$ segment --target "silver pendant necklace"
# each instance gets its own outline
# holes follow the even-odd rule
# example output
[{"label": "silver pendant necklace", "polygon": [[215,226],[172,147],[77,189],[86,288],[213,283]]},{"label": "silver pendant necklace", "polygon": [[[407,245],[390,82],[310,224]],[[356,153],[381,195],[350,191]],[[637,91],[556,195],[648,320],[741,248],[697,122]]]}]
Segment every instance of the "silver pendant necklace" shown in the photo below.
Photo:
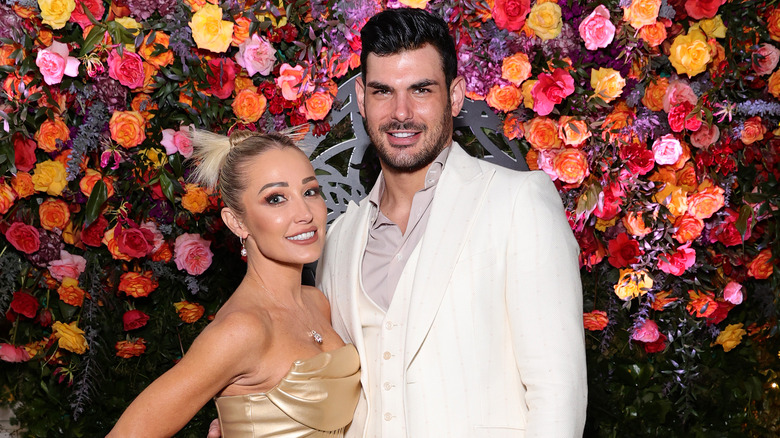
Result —
[{"label": "silver pendant necklace", "polygon": [[[311,337],[318,344],[322,344],[323,340],[323,339],[322,335],[317,332],[316,330],[312,329],[307,333],[309,337]],[[263,282],[259,281],[256,281],[266,293],[272,296],[273,296],[268,289],[264,286]]]}]

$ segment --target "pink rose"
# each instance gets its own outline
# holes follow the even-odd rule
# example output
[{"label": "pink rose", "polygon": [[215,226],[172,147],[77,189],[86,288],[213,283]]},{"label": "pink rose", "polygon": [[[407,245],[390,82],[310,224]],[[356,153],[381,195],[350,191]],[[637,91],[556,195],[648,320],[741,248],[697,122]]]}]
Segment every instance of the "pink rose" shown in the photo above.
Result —
[{"label": "pink rose", "polygon": [[82,30],[91,25],[92,23],[89,19],[84,11],[84,7],[88,10],[95,20],[100,21],[105,13],[105,9],[102,0],[77,0],[75,9],[71,13],[69,21],[77,23],[82,29]]},{"label": "pink rose", "polygon": [[184,270],[191,275],[201,275],[211,264],[213,255],[209,248],[210,241],[203,239],[199,234],[184,233],[176,238],[174,248],[174,260],[179,270]]},{"label": "pink rose", "polygon": [[683,151],[680,141],[675,138],[673,134],[667,134],[655,140],[652,147],[655,162],[660,165],[674,164],[680,157]]},{"label": "pink rose", "polygon": [[167,155],[171,155],[178,152],[187,159],[193,154],[193,148],[189,132],[189,126],[183,126],[177,131],[170,129],[165,129],[162,131],[163,137],[160,144],[165,147]]},{"label": "pink rose", "polygon": [[[145,230],[144,233],[147,237],[150,235],[152,236],[152,249],[149,253],[154,253],[161,247],[164,242],[164,237],[155,223],[150,221],[148,221],[141,224],[140,229]],[[148,233],[145,232],[148,231]]]},{"label": "pink rose", "polygon": [[55,41],[49,47],[38,52],[36,59],[36,64],[39,68],[46,84],[51,85],[57,84],[61,82],[64,74],[75,78],[78,74],[79,60],[69,55],[68,45]]},{"label": "pink rose", "polygon": [[752,65],[756,74],[760,76],[772,73],[777,65],[780,58],[780,51],[773,44],[765,43],[753,54],[752,61]]},{"label": "pink rose", "polygon": [[694,108],[692,104],[688,102],[683,102],[672,107],[668,114],[668,121],[673,132],[681,132],[685,129],[692,131],[698,131],[702,124],[702,121],[699,116],[687,117]]},{"label": "pink rose", "polygon": [[676,106],[684,102],[688,102],[694,107],[698,101],[698,97],[690,86],[686,82],[679,80],[674,81],[671,81],[666,90],[662,100],[664,112],[669,113],[672,107]]},{"label": "pink rose", "polygon": [[713,123],[710,127],[704,127],[700,129],[695,132],[690,136],[691,144],[698,148],[705,148],[713,144],[718,141],[719,137],[719,128]]},{"label": "pink rose", "polygon": [[6,231],[5,235],[7,240],[18,250],[27,254],[31,254],[37,252],[40,246],[39,232],[35,227],[18,222],[14,222]]},{"label": "pink rose", "polygon": [[741,304],[743,300],[742,285],[734,281],[730,281],[724,288],[723,294],[725,301],[726,301],[735,305]]},{"label": "pink rose", "polygon": [[247,70],[250,77],[258,73],[266,77],[271,71],[276,61],[276,51],[272,45],[266,40],[257,34],[253,34],[252,37],[247,39],[239,45],[239,49],[236,55],[236,60],[239,65]]},{"label": "pink rose", "polygon": [[121,56],[115,49],[110,52],[107,60],[109,67],[109,76],[114,79],[119,81],[121,84],[133,89],[143,86],[144,76],[143,62],[141,58],[138,54],[124,50]]},{"label": "pink rose", "polygon": [[0,360],[7,362],[23,362],[28,361],[30,357],[25,348],[5,343],[1,343],[0,346]]},{"label": "pink rose", "polygon": [[650,343],[657,341],[660,336],[657,324],[651,320],[646,320],[639,326],[634,328],[633,332],[631,335],[632,340],[641,342]]},{"label": "pink rose", "polygon": [[664,272],[677,276],[679,276],[695,263],[696,255],[695,250],[690,248],[691,242],[679,247],[675,253],[671,254],[665,254],[658,259],[658,268]]},{"label": "pink rose", "polygon": [[121,227],[115,227],[114,236],[118,245],[118,250],[122,253],[132,258],[143,257],[150,253],[153,247],[153,235],[149,230],[133,227],[125,229]]},{"label": "pink rose", "polygon": [[613,40],[615,33],[615,27],[611,21],[609,11],[603,5],[599,5],[593,12],[580,23],[579,30],[579,34],[585,43],[585,47],[589,50],[595,50],[607,47]]},{"label": "pink rose", "polygon": [[542,116],[546,116],[552,112],[554,105],[561,102],[574,91],[574,81],[570,74],[564,69],[556,69],[552,75],[544,73],[540,74],[536,83],[533,87],[532,93],[534,104],[534,111]]},{"label": "pink rose", "polygon": [[52,276],[59,281],[61,281],[66,277],[77,279],[84,271],[86,267],[86,259],[78,255],[74,255],[64,250],[60,250],[60,259],[49,262],[49,271]]},{"label": "pink rose", "polygon": [[538,151],[537,162],[538,168],[548,174],[552,181],[556,181],[558,179],[558,175],[555,169],[554,163],[556,156],[562,151],[559,149],[546,149]]},{"label": "pink rose", "polygon": [[304,90],[303,81],[303,75],[304,69],[300,65],[293,67],[286,63],[280,67],[279,77],[275,79],[277,86],[282,90],[282,95],[286,100],[291,101],[296,100]]}]

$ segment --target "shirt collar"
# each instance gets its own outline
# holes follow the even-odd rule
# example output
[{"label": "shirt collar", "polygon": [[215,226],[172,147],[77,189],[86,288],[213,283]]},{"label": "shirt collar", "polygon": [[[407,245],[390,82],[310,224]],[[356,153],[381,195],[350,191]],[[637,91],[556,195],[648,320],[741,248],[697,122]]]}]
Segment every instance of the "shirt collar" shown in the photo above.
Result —
[{"label": "shirt collar", "polygon": [[[417,192],[419,193],[435,187],[442,173],[452,146],[443,149],[435,159],[426,173],[424,188]],[[385,180],[382,172],[381,171],[376,184],[369,194],[368,200],[374,207],[378,206],[385,189]]]}]

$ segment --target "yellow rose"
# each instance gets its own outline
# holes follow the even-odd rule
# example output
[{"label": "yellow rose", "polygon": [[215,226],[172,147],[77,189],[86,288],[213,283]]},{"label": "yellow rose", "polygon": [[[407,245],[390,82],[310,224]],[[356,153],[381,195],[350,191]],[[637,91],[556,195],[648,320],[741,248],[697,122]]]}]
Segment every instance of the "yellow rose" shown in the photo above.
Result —
[{"label": "yellow rose", "polygon": [[527,80],[521,84],[521,88],[523,99],[522,101],[524,106],[529,109],[533,109],[533,100],[532,91],[534,86],[539,80]]},{"label": "yellow rose", "polygon": [[647,25],[651,25],[655,24],[659,13],[662,2],[661,0],[633,0],[629,7],[623,7],[624,11],[624,21],[628,21],[632,27],[638,30]]},{"label": "yellow rose", "polygon": [[222,20],[223,11],[219,6],[208,3],[195,13],[189,25],[192,30],[193,38],[199,48],[209,50],[216,53],[220,53],[225,52],[231,43],[234,23],[228,21]]},{"label": "yellow rose", "polygon": [[729,324],[718,336],[714,344],[722,346],[725,352],[727,352],[731,350],[741,343],[742,338],[747,332],[743,328],[743,323],[737,324]]},{"label": "yellow rose", "polygon": [[595,96],[599,97],[606,102],[610,102],[619,97],[622,93],[624,87],[626,83],[618,71],[610,68],[602,68],[591,70],[591,85],[595,92]]},{"label": "yellow rose", "polygon": [[722,20],[721,15],[716,15],[715,17],[708,19],[701,20],[698,24],[700,29],[710,38],[725,38],[727,29]]},{"label": "yellow rose", "polygon": [[[123,26],[126,29],[135,37],[139,35],[141,30],[143,26],[138,22],[134,19],[130,17],[123,17],[113,20]],[[135,45],[131,43],[132,44],[125,44],[125,49],[132,52],[136,52]]]},{"label": "yellow rose", "polygon": [[560,5],[551,2],[543,3],[538,3],[533,6],[530,11],[525,24],[534,31],[535,35],[543,40],[547,40],[555,38],[560,35],[562,29],[561,10]]},{"label": "yellow rose", "polygon": [[665,206],[673,217],[677,217],[685,213],[688,208],[688,201],[686,193],[679,187],[670,183],[666,183],[662,189],[653,196],[654,201]]},{"label": "yellow rose", "polygon": [[428,0],[398,0],[398,2],[408,7],[413,8],[423,9],[427,6]]},{"label": "yellow rose", "polygon": [[43,162],[36,164],[32,178],[33,185],[36,191],[45,192],[52,196],[59,196],[67,185],[66,176],[66,170],[63,164],[57,161],[48,160]]},{"label": "yellow rose", "polygon": [[65,324],[57,320],[52,326],[54,336],[58,339],[58,343],[59,347],[81,355],[89,348],[84,335],[85,332],[77,327],[77,322],[73,322],[69,324]]},{"label": "yellow rose", "polygon": [[711,60],[711,55],[710,46],[704,33],[699,29],[691,29],[687,35],[678,35],[674,40],[671,47],[669,58],[670,61],[675,68],[678,74],[687,74],[690,78],[705,71],[707,65]]},{"label": "yellow rose", "polygon": [[627,301],[636,297],[646,294],[648,290],[652,288],[653,284],[653,281],[646,271],[642,270],[634,271],[636,270],[628,269],[621,269],[620,272],[621,276],[614,288],[616,295],[622,300]]},{"label": "yellow rose", "polygon": [[67,23],[76,5],[74,0],[38,0],[38,4],[41,11],[42,22],[49,25],[54,29],[60,29]]}]

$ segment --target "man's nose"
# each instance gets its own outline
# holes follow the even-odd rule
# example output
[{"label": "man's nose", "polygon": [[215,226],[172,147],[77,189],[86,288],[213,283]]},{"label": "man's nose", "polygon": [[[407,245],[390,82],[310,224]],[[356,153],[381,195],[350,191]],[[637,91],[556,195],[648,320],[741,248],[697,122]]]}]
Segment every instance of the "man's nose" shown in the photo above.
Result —
[{"label": "man's nose", "polygon": [[413,114],[411,103],[408,97],[402,94],[395,95],[394,101],[393,112],[392,117],[399,122],[403,122],[408,120],[412,118]]}]

